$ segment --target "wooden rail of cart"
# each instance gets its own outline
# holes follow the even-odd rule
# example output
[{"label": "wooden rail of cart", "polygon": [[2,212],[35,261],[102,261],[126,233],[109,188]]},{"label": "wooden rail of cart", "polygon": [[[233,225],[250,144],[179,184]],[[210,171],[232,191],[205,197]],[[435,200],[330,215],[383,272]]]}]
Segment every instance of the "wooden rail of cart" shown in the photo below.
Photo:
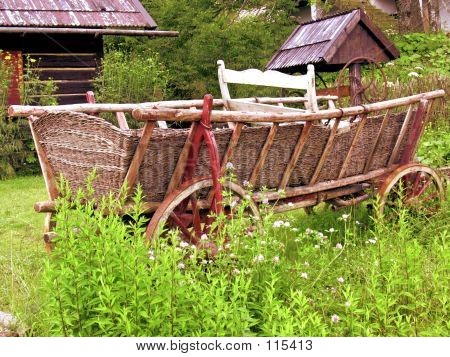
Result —
[{"label": "wooden rail of cart", "polygon": [[[30,115],[29,119],[50,201],[37,203],[34,210],[47,213],[45,232],[51,231],[51,216],[55,209],[55,200],[59,195],[56,179],[61,173],[67,178],[74,191],[83,186],[87,175],[96,167],[97,177],[93,184],[98,196],[112,192],[117,194],[125,184],[128,195],[132,196],[136,183],[140,183],[144,192],[146,210],[152,217],[147,229],[147,238],[152,238],[166,224],[170,227],[179,229],[187,241],[196,245],[204,233],[208,234],[214,217],[227,208],[222,198],[222,188],[228,188],[238,197],[243,197],[248,193],[243,186],[251,185],[250,209],[253,216],[258,217],[258,204],[269,201],[277,212],[313,206],[325,201],[338,206],[352,205],[362,201],[374,193],[379,193],[383,210],[394,187],[401,182],[406,191],[404,203],[413,205],[443,200],[445,195],[441,178],[433,169],[414,161],[415,152],[431,111],[433,101],[445,95],[443,89],[398,99],[358,106],[301,113],[246,112],[213,110],[213,104],[222,105],[208,94],[203,101],[164,102],[142,106],[112,105],[89,105],[46,107],[10,107],[10,114],[18,116]],[[145,122],[142,130],[125,130],[117,128],[99,117],[87,115],[83,112],[132,110],[133,118]],[[162,129],[155,127],[158,120],[192,123],[189,129]],[[228,163],[232,163],[237,181],[221,183],[220,177],[224,175]],[[212,128],[215,123],[234,123],[233,128]],[[250,126],[255,123],[271,123],[264,126]],[[203,110],[195,109],[201,102]]]}]

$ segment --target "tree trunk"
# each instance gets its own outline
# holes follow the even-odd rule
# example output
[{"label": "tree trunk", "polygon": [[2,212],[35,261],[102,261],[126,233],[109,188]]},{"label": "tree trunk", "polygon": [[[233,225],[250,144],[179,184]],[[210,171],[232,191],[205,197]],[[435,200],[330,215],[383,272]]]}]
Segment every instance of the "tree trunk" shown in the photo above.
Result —
[{"label": "tree trunk", "polygon": [[417,32],[424,32],[424,25],[422,15],[422,11],[420,3],[420,0],[395,0],[399,18],[399,29],[400,33]]},{"label": "tree trunk", "polygon": [[428,21],[427,26],[425,26],[425,30],[427,31],[431,31],[435,32],[439,31],[441,27],[440,20],[439,4],[439,0],[429,0],[423,2],[423,10],[422,8],[424,18],[426,17]]}]

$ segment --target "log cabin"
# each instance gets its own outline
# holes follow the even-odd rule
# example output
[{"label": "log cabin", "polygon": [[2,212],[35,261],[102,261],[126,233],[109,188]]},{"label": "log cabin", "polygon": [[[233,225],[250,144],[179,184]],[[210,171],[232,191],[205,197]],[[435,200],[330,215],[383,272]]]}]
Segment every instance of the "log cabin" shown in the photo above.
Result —
[{"label": "log cabin", "polygon": [[32,70],[37,72],[40,80],[45,81],[53,80],[57,88],[55,95],[59,104],[72,104],[86,101],[86,92],[93,89],[93,80],[99,71],[103,54],[103,41],[105,35],[120,36],[178,36],[177,31],[158,31],[156,23],[138,0],[1,0],[0,5],[0,40],[1,60],[7,60],[14,67],[7,104],[20,104],[21,100],[19,87],[22,80],[26,80],[24,73],[24,60],[28,59],[34,64]]}]

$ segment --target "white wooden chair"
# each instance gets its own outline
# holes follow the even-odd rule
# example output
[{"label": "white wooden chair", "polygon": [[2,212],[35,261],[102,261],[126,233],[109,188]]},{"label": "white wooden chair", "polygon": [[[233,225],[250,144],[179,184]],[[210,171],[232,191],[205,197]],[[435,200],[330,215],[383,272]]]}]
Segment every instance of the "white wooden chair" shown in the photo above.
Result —
[{"label": "white wooden chair", "polygon": [[[304,112],[306,111],[315,112],[319,111],[315,88],[315,74],[313,65],[308,65],[308,70],[306,75],[294,76],[271,70],[264,72],[257,69],[249,69],[242,71],[238,71],[226,69],[223,60],[218,60],[218,75],[222,98],[225,102],[225,108],[228,110],[243,110],[275,112]],[[293,89],[306,90],[305,101],[305,106],[306,110],[294,108],[284,107],[281,103],[277,106],[259,103],[255,103],[238,99],[232,99],[228,87],[228,83],[253,85]]]}]

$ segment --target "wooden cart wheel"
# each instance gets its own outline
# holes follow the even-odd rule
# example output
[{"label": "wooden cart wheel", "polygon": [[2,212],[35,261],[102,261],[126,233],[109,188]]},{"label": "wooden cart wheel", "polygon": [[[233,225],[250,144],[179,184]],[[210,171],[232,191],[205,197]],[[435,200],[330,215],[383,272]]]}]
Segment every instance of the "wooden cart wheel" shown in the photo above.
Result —
[{"label": "wooden cart wheel", "polygon": [[[198,178],[188,181],[182,184],[179,189],[171,193],[161,204],[154,214],[147,228],[146,235],[149,240],[156,239],[166,225],[170,228],[179,229],[182,234],[182,239],[192,244],[198,244],[203,234],[209,234],[210,226],[215,218],[210,216],[216,212],[214,207],[209,207],[208,203],[206,199],[198,199],[201,193],[212,189],[213,185],[213,178]],[[242,187],[232,182],[224,182],[222,185],[224,190],[230,190],[238,199],[242,199],[247,194]],[[258,228],[261,228],[261,220],[258,208],[253,199],[248,199],[248,212],[253,218]],[[182,205],[189,199],[188,210],[183,210]]]},{"label": "wooden cart wheel", "polygon": [[413,163],[401,166],[392,172],[386,179],[379,190],[380,200],[379,212],[380,216],[386,215],[387,209],[396,209],[400,200],[404,207],[411,209],[411,211],[427,215],[436,212],[439,208],[441,203],[445,198],[445,190],[440,176],[430,167],[423,165]]}]

